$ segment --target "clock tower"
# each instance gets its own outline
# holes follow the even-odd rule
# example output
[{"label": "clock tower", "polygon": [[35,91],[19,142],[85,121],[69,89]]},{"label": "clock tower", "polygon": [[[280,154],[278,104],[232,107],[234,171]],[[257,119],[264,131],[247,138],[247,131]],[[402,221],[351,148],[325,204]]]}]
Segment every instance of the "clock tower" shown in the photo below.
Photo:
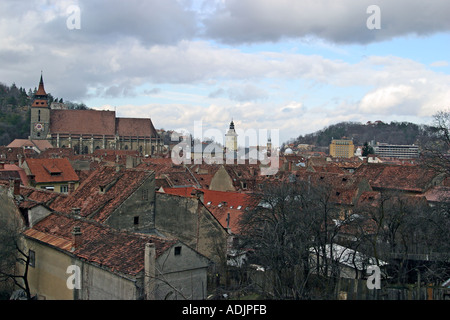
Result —
[{"label": "clock tower", "polygon": [[31,114],[30,139],[46,139],[49,131],[50,121],[50,109],[48,105],[48,96],[45,91],[44,86],[42,74],[40,80],[39,87],[35,95],[33,103],[31,107]]}]

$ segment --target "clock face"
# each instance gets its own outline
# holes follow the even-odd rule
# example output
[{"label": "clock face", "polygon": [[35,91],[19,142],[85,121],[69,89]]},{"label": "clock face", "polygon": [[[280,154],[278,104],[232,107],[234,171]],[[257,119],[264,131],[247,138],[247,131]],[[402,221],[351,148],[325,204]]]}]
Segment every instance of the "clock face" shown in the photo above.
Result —
[{"label": "clock face", "polygon": [[36,123],[34,126],[35,130],[38,131],[43,131],[44,127],[43,124],[39,123]]}]

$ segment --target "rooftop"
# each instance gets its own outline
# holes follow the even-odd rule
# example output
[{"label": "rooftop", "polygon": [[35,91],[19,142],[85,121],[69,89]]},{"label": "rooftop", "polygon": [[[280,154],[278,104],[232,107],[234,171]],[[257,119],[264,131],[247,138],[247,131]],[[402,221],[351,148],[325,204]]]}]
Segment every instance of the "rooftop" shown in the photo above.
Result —
[{"label": "rooftop", "polygon": [[[177,241],[173,239],[169,240],[154,236],[127,232],[117,230],[93,221],[88,221],[84,219],[76,219],[67,215],[58,213],[53,213],[42,220],[32,228],[25,231],[24,233],[26,237],[45,243],[53,247],[71,254],[100,266],[109,268],[112,272],[118,272],[125,274],[136,275],[144,270],[144,255],[146,243],[154,243],[157,257],[174,245]],[[80,227],[82,241],[75,249],[72,238],[72,231],[75,226]]]},{"label": "rooftop", "polygon": [[93,172],[81,183],[79,187],[64,200],[55,205],[53,209],[67,214],[71,212],[72,208],[80,208],[80,216],[85,217],[89,217],[97,221],[101,222],[105,221],[116,208],[126,199],[149,177],[154,173],[148,170],[117,168],[113,166],[104,166],[97,169]]},{"label": "rooftop", "polygon": [[62,182],[79,181],[79,178],[75,172],[68,159],[64,158],[58,158],[34,159],[28,158],[25,162],[29,170],[29,174],[33,176],[36,183],[47,183]]}]

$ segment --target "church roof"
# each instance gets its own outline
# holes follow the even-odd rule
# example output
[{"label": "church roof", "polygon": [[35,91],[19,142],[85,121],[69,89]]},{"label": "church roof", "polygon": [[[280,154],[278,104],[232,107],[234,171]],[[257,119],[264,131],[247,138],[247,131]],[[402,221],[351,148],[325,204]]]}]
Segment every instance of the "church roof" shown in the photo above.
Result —
[{"label": "church roof", "polygon": [[156,131],[150,118],[116,118],[115,111],[91,110],[62,110],[52,109],[50,119],[50,133],[54,134],[58,133],[63,134],[103,135],[112,136],[117,133],[119,136],[142,137],[155,137]]},{"label": "church roof", "polygon": [[116,119],[114,111],[84,110],[51,110],[50,121],[50,133],[56,133],[94,135],[115,135],[115,123]]},{"label": "church roof", "polygon": [[119,136],[130,136],[135,137],[137,136],[142,137],[150,137],[156,135],[156,130],[154,127],[150,118],[116,118],[116,130]]}]

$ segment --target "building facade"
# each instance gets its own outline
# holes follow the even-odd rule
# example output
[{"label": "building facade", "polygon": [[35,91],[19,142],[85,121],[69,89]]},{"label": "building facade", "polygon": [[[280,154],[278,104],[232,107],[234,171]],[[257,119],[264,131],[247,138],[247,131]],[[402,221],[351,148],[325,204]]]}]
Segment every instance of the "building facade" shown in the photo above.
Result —
[{"label": "building facade", "polygon": [[419,158],[419,147],[415,145],[394,145],[381,143],[374,147],[375,153],[380,157],[387,157],[404,159]]},{"label": "building facade", "polygon": [[55,148],[72,148],[76,154],[83,154],[92,153],[98,149],[131,150],[137,150],[143,155],[153,155],[163,152],[163,141],[157,132],[150,118],[124,118],[116,117],[115,111],[91,110],[70,110],[60,103],[53,106],[48,106],[48,96],[44,88],[43,78],[41,74],[38,92],[36,92],[34,101],[31,107],[30,139],[37,140],[48,140]]},{"label": "building facade", "polygon": [[330,145],[330,151],[329,151],[331,156],[334,157],[350,158],[354,156],[354,154],[355,148],[352,140],[342,139],[333,139]]}]

